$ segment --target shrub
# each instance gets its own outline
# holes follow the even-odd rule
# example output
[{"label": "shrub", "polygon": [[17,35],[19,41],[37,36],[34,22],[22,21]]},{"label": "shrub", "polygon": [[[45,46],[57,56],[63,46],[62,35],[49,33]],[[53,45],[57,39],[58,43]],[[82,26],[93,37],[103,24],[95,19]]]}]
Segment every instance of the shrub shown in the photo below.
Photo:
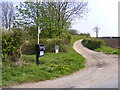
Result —
[{"label": "shrub", "polygon": [[82,41],[83,45],[90,49],[94,50],[98,48],[102,48],[101,47],[105,46],[105,45],[104,41],[99,39],[89,38],[90,39],[85,39]]},{"label": "shrub", "polygon": [[24,40],[24,36],[25,36],[23,31],[20,29],[13,29],[10,31],[3,31],[2,36],[2,55],[3,53],[2,58],[4,62],[7,58],[8,59],[11,61],[15,61],[14,62],[19,60],[21,55],[21,45],[23,44]]},{"label": "shrub", "polygon": [[[70,43],[71,37],[69,34],[65,39],[59,38],[54,38],[50,39],[46,38],[44,39],[40,39],[40,43],[45,45],[45,52],[55,52],[55,45],[59,45],[60,49],[60,52],[67,52],[67,45]],[[36,53],[35,48],[36,44],[36,40],[34,39],[30,40],[26,41],[27,42],[23,45],[22,50],[22,54],[27,54],[28,55],[35,54]]]},{"label": "shrub", "polygon": [[67,41],[64,39],[54,38],[52,39],[42,39],[39,41],[45,45],[45,52],[55,52],[55,45],[59,45],[60,49],[60,52],[67,52],[67,49],[65,48],[68,43],[64,41]]},{"label": "shrub", "polygon": [[35,52],[36,40],[34,39],[30,39],[32,40],[27,40],[24,44],[22,48],[22,54],[25,54],[30,55],[35,54],[36,50]]}]

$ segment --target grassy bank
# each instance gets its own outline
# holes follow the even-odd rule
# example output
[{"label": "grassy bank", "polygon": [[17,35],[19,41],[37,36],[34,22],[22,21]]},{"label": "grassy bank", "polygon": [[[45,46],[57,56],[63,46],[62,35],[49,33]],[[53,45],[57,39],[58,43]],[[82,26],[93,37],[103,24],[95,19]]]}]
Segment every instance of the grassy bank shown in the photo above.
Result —
[{"label": "grassy bank", "polygon": [[102,52],[107,53],[105,54],[116,55],[120,55],[120,50],[118,49],[112,48],[108,46],[106,46],[96,49],[95,50],[95,51]]},{"label": "grassy bank", "polygon": [[25,82],[34,82],[38,81],[54,79],[62,76],[70,74],[81,69],[85,67],[84,65],[85,61],[85,59],[80,55],[74,51],[72,47],[74,42],[79,39],[85,38],[87,36],[72,36],[71,42],[70,45],[67,46],[68,52],[66,53],[45,53],[45,55],[39,59],[40,63],[38,67],[35,63],[36,56],[34,55],[22,55],[21,61],[15,64],[10,63],[4,64],[6,63],[3,63],[2,72],[2,82],[3,86],[7,86],[15,84],[19,84]]},{"label": "grassy bank", "polygon": [[105,42],[103,40],[99,39],[91,38],[87,38],[89,39],[85,39],[82,41],[83,45],[92,50],[105,53],[107,54],[116,55],[120,55],[120,50],[118,49],[113,48],[106,45],[105,46]]}]

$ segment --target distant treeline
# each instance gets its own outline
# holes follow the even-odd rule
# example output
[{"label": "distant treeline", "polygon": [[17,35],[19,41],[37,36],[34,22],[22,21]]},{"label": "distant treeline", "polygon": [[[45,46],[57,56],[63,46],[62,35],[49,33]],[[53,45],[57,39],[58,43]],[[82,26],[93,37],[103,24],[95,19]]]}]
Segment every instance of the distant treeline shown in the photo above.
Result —
[{"label": "distant treeline", "polygon": [[71,35],[83,35],[90,36],[90,33],[80,33],[75,29],[72,29],[68,30]]},{"label": "distant treeline", "polygon": [[101,38],[120,38],[120,37],[98,37]]}]

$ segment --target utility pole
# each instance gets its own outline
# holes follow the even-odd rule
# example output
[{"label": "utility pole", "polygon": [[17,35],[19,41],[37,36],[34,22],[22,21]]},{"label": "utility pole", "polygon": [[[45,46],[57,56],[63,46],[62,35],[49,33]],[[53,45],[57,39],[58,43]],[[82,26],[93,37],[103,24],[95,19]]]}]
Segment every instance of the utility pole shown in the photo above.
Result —
[{"label": "utility pole", "polygon": [[37,9],[36,7],[37,12],[36,10],[37,18],[37,44],[39,44],[39,24],[38,19],[39,15],[38,10],[38,6],[39,0],[36,0],[36,2],[37,6],[36,4]]},{"label": "utility pole", "polygon": [[37,9],[36,14],[37,15],[36,20],[37,20],[36,23],[37,30],[36,37],[37,35],[36,46],[36,64],[39,65],[39,57],[44,56],[45,46],[43,44],[39,44],[39,38],[40,36],[39,35],[41,31],[40,27],[39,26],[39,18],[38,20],[39,16],[39,12],[38,8],[39,9],[38,5],[39,7],[39,2],[38,1],[40,0],[36,0],[36,11]]},{"label": "utility pole", "polygon": [[[37,38],[36,51],[36,63],[38,66],[39,62],[39,52],[40,54],[39,47],[39,25],[38,21],[36,23],[37,31],[37,35],[36,33]],[[38,15],[39,17],[38,12],[38,0],[36,0],[36,8],[37,12],[36,10],[37,17],[36,21],[37,19],[38,20]]]}]

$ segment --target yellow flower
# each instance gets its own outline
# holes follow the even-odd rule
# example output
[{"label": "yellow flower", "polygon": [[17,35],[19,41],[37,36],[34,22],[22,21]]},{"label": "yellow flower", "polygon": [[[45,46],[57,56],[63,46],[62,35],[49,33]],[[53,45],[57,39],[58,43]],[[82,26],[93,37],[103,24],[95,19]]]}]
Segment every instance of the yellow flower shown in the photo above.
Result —
[{"label": "yellow flower", "polygon": [[69,68],[66,68],[66,70],[69,70]]}]

